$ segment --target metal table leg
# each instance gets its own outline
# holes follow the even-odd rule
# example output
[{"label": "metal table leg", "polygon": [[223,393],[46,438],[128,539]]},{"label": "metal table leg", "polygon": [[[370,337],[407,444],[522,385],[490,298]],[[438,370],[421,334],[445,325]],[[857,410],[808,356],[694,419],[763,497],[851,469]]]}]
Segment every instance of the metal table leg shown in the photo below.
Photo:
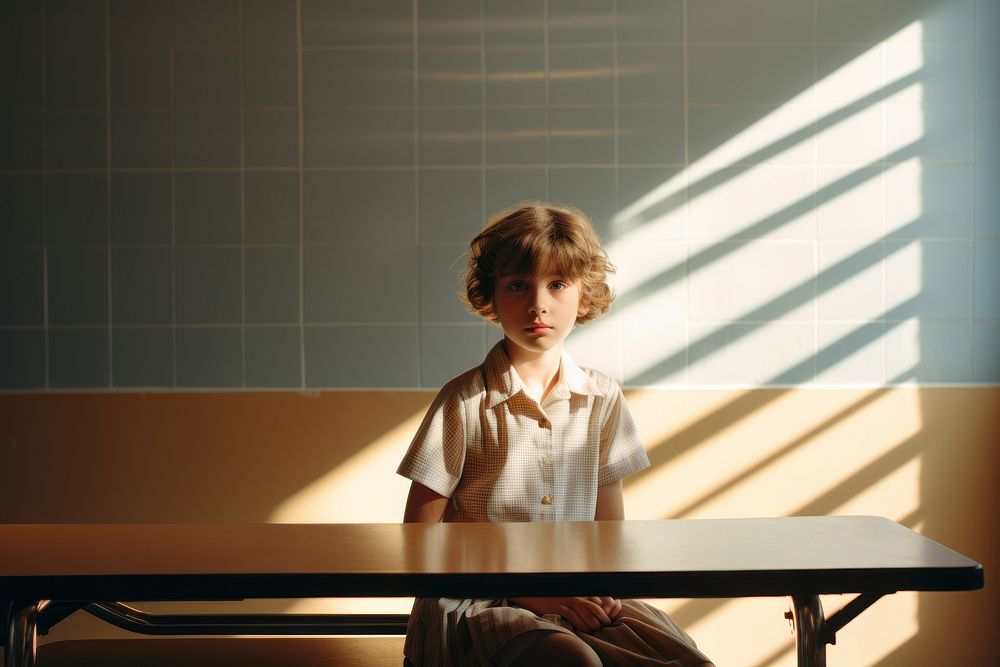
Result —
[{"label": "metal table leg", "polygon": [[826,655],[825,646],[827,642],[824,631],[825,620],[822,605],[818,595],[790,596],[795,630],[798,667],[826,667]]},{"label": "metal table leg", "polygon": [[35,663],[37,632],[37,614],[45,606],[45,602],[35,602],[13,601],[8,620],[5,660],[6,667],[34,667]]}]

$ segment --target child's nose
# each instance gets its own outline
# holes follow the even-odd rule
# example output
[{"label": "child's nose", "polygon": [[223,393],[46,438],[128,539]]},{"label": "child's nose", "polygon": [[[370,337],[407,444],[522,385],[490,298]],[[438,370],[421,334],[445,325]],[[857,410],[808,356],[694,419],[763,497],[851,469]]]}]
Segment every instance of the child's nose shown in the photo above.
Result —
[{"label": "child's nose", "polygon": [[535,292],[531,311],[537,314],[539,314],[547,312],[547,291],[540,290]]}]

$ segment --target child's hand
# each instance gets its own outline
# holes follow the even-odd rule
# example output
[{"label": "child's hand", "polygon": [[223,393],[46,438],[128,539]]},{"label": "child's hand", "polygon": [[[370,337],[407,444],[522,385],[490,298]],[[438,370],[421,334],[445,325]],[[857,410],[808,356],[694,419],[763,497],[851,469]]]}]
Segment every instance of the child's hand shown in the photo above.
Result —
[{"label": "child's hand", "polygon": [[621,612],[621,604],[619,600],[606,596],[590,596],[586,597],[553,597],[517,598],[510,601],[539,615],[554,614],[561,616],[572,625],[575,630],[583,632],[591,632],[610,625]]},{"label": "child's hand", "polygon": [[589,599],[600,605],[605,612],[612,621],[616,619],[621,614],[622,608],[620,600],[609,596],[591,596]]}]

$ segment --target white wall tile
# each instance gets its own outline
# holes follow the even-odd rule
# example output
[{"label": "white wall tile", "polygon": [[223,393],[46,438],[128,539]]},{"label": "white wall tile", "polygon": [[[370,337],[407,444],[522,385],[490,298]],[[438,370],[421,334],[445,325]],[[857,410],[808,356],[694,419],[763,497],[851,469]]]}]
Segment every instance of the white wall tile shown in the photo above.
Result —
[{"label": "white wall tile", "polygon": [[781,103],[809,89],[815,81],[814,50],[811,45],[691,45],[688,49],[689,75],[689,104],[711,104]]},{"label": "white wall tile", "polygon": [[[889,30],[899,30],[892,37],[892,41],[917,42],[969,42],[972,36],[972,0],[950,0],[946,2],[938,2],[934,0],[885,0],[890,19]],[[919,29],[905,29],[918,24]]]},{"label": "white wall tile", "polygon": [[797,0],[748,0],[738,3],[733,3],[726,0],[700,0],[688,5],[688,39],[695,42],[763,42],[768,43],[794,41],[790,36],[812,38],[815,24],[815,4],[801,2]]},{"label": "white wall tile", "polygon": [[681,47],[676,45],[649,44],[647,45],[621,45],[617,49],[616,67],[617,103],[622,104],[683,104],[684,87],[683,52]]},{"label": "white wall tile", "polygon": [[612,164],[615,160],[616,134],[614,109],[608,106],[603,107],[564,107],[550,108],[548,116],[549,150],[549,161],[554,164]]},{"label": "white wall tile", "polygon": [[380,167],[413,165],[415,158],[414,143],[415,127],[413,111],[408,109],[342,109],[308,108],[303,111],[304,151],[304,163],[311,167]]},{"label": "white wall tile", "polygon": [[623,343],[622,323],[617,317],[606,315],[601,318],[575,327],[566,341],[565,348],[575,363],[583,367],[593,368],[611,376],[619,383],[623,383],[623,365],[622,361]]},{"label": "white wall tile", "polygon": [[417,124],[419,139],[419,161],[421,165],[481,165],[483,158],[483,122],[481,110],[475,108],[420,108],[418,112]]},{"label": "white wall tile", "polygon": [[884,234],[884,201],[885,193],[883,169],[879,167],[821,166],[817,168],[818,195],[817,200],[817,237],[821,240],[860,240],[873,241],[881,239]]},{"label": "white wall tile", "polygon": [[795,384],[813,381],[814,376],[815,324],[811,322],[770,321],[758,323],[716,322],[690,322],[689,371],[690,382],[697,384]]},{"label": "white wall tile", "polygon": [[305,2],[303,8],[303,39],[306,46],[407,45],[411,43],[412,33],[409,23],[412,16],[411,2],[404,0],[388,0],[378,3],[337,3]]},{"label": "white wall tile", "polygon": [[423,245],[420,249],[420,263],[419,278],[420,310],[419,315],[421,323],[467,323],[478,320],[478,316],[471,313],[460,298],[460,294],[464,289],[463,278],[468,249],[468,243],[460,244]]},{"label": "white wall tile", "polygon": [[615,170],[610,168],[550,168],[549,173],[549,196],[553,201],[573,203],[587,213],[601,237],[606,239],[609,235],[611,221],[617,211],[615,181]]},{"label": "white wall tile", "polygon": [[[701,270],[693,271],[689,277],[690,293],[689,313],[692,320],[728,321],[733,320],[789,320],[814,321],[815,246],[812,242],[759,241],[759,242],[717,244],[729,252]],[[690,251],[692,256],[713,247],[709,245],[692,243]]]},{"label": "white wall tile", "polygon": [[306,172],[303,179],[304,219],[304,242],[309,243],[356,243],[365,244],[415,242],[417,238],[416,213],[416,180],[413,172],[394,170],[367,171],[337,170],[329,171]]},{"label": "white wall tile", "polygon": [[623,357],[624,379],[626,384],[646,386],[686,384],[688,380],[687,357],[687,323],[683,321],[628,320],[623,323]]},{"label": "white wall tile", "polygon": [[413,323],[418,319],[418,282],[404,277],[418,275],[418,253],[415,245],[382,244],[372,246],[309,246],[305,248],[303,269],[304,313],[306,323]]},{"label": "white wall tile", "polygon": [[857,321],[819,322],[817,326],[817,372],[816,381],[821,384],[881,384],[885,382],[885,327],[883,323],[864,320]]},{"label": "white wall tile", "polygon": [[996,187],[1000,180],[1000,164],[975,164],[973,168],[974,174],[974,204],[975,232],[976,236],[1000,236],[1000,188]]},{"label": "white wall tile", "polygon": [[547,6],[548,14],[548,37],[551,43],[558,44],[568,43],[573,44],[614,41],[614,21],[615,9],[613,0],[548,0]]},{"label": "white wall tile", "polygon": [[978,163],[995,163],[1000,162],[1000,125],[1000,104],[980,103],[973,107],[975,145],[974,160]]},{"label": "white wall tile", "polygon": [[673,43],[680,42],[683,38],[684,0],[617,0],[617,38],[620,43],[651,43],[656,42]]},{"label": "white wall tile", "polygon": [[968,320],[954,320],[910,319],[890,328],[885,337],[887,380],[892,382],[943,383],[959,383],[972,381],[972,322]]},{"label": "white wall tile", "polygon": [[498,107],[528,105],[544,105],[546,100],[545,74],[546,70],[546,54],[543,47],[539,45],[511,46],[487,48],[485,54],[485,99],[487,107]]},{"label": "white wall tile", "polygon": [[818,113],[820,118],[828,116],[835,117],[837,121],[825,127],[818,133],[817,140],[818,162],[822,165],[841,165],[864,166],[879,162],[886,154],[884,107],[881,103],[871,105],[843,108],[820,105]]},{"label": "white wall tile", "polygon": [[910,86],[896,95],[896,101],[910,103],[939,102],[952,103],[971,100],[973,96],[973,50],[971,44],[935,43],[912,44],[908,43],[894,43],[886,45],[886,80],[892,81],[915,73],[918,83]]},{"label": "white wall tile", "polygon": [[547,180],[547,172],[544,168],[526,169],[497,169],[487,169],[485,179],[485,209],[487,217],[527,200],[546,200]]},{"label": "white wall tile", "polygon": [[412,106],[414,102],[413,55],[411,48],[401,47],[380,49],[305,51],[303,55],[303,91],[304,105],[312,107],[335,107]]},{"label": "white wall tile", "polygon": [[975,63],[975,99],[982,103],[1000,103],[1000,44],[994,43],[990,44],[976,44],[974,53]]},{"label": "white wall tile", "polygon": [[979,382],[1000,383],[1000,322],[992,321],[975,321],[974,326],[974,352],[975,356],[974,367],[974,379]]},{"label": "white wall tile", "polygon": [[421,45],[449,46],[462,45],[479,45],[481,41],[482,24],[480,3],[471,3],[464,0],[425,0],[417,4],[417,18],[418,40]]},{"label": "white wall tile", "polygon": [[482,57],[480,48],[468,49],[446,48],[421,48],[418,53],[417,100],[420,105],[447,106],[475,106],[481,103],[484,82]]},{"label": "white wall tile", "polygon": [[975,297],[975,318],[1000,320],[1000,239],[979,239],[975,247],[974,269],[975,279],[974,291]]},{"label": "white wall tile", "polygon": [[[305,331],[306,386],[318,388],[352,387],[359,388],[402,388],[419,386],[419,367],[420,355],[418,327],[414,325],[400,326],[368,326],[342,325],[338,326],[306,326]],[[373,351],[373,354],[359,354],[360,350]]]},{"label": "white wall tile", "polygon": [[886,230],[889,237],[925,237],[938,238],[955,237],[968,238],[972,232],[972,167],[967,164],[936,164],[914,159],[892,167],[886,173]]},{"label": "white wall tile", "polygon": [[894,313],[893,319],[903,319],[909,317],[936,318],[971,318],[973,306],[972,292],[973,284],[973,245],[971,241],[932,240],[916,241],[894,241],[886,241],[886,306],[888,311]]},{"label": "white wall tile", "polygon": [[422,324],[420,328],[420,386],[434,388],[439,387],[455,376],[481,363],[486,354],[484,332],[485,324],[480,322],[460,325],[454,324],[442,325]]},{"label": "white wall tile", "polygon": [[614,50],[610,44],[587,46],[550,46],[548,54],[548,99],[550,104],[569,104],[588,105],[613,104],[615,95]]},{"label": "white wall tile", "polygon": [[900,155],[908,159],[914,152],[924,160],[947,162],[969,162],[972,158],[972,105],[939,103],[911,104],[891,102],[886,104],[886,154],[894,160]]},{"label": "white wall tile", "polygon": [[686,191],[684,185],[684,172],[678,168],[637,167],[633,168],[618,168],[618,210],[612,220],[610,239],[687,239]]},{"label": "white wall tile", "polygon": [[617,159],[620,164],[684,164],[684,112],[680,106],[618,106],[618,116]]},{"label": "white wall tile", "polygon": [[689,234],[692,239],[709,240],[773,238],[778,239],[814,239],[816,234],[816,219],[813,201],[816,181],[814,167],[780,167],[767,165],[730,170],[725,181],[704,194],[691,200]]},{"label": "white wall tile", "polygon": [[884,38],[887,25],[885,3],[868,0],[818,0],[818,39],[822,42],[877,42]]},{"label": "white wall tile", "polygon": [[[258,47],[240,54],[239,39],[260,45],[260,16],[243,26],[230,11],[220,35],[198,23],[194,5],[178,4],[178,99],[216,105],[163,111],[166,60],[143,57],[122,78],[121,34],[111,31],[111,208],[115,232],[153,205],[162,231],[146,254],[173,258],[172,241],[196,240],[228,258],[225,297],[204,273],[183,283],[185,328],[161,365],[185,384],[323,387],[433,387],[476,362],[503,333],[468,313],[456,296],[462,254],[487,217],[526,199],[547,199],[575,204],[591,216],[616,265],[619,298],[611,314],[575,332],[568,346],[585,362],[635,385],[796,383],[997,382],[1000,266],[1000,76],[998,0],[698,0],[386,0],[376,5],[310,1],[302,4],[302,52],[295,58],[293,16],[284,11],[278,59],[268,61]],[[109,242],[101,215],[87,216],[97,248],[78,249],[79,215],[51,185],[93,177],[83,167],[103,164],[102,110],[76,107],[102,97],[104,69],[88,67],[84,79],[70,77],[74,66],[58,53],[46,81],[37,57],[15,82],[29,92],[0,103],[7,127],[31,127],[1,159],[7,174],[50,184],[23,219],[0,221],[0,248],[8,255],[29,251],[43,235],[61,242],[59,257],[99,256]],[[225,180],[231,193],[223,237],[211,239],[220,221],[172,229],[170,219],[195,221],[158,192],[127,191],[127,166],[153,167],[158,183]],[[90,372],[65,357],[86,347],[42,323],[39,333],[61,340],[54,382],[83,382]],[[282,258],[283,292],[261,305],[250,289],[268,277],[253,268],[262,257]],[[280,234],[267,233],[275,205],[259,187],[263,177],[293,176],[281,193]],[[216,366],[207,358],[221,341],[238,342]],[[41,82],[57,112],[41,124]],[[305,335],[306,375],[298,378],[297,347]],[[0,198],[21,211],[23,195],[6,188]],[[302,100],[295,97],[294,68],[301,58]],[[36,387],[40,370],[14,372]],[[212,313],[192,306],[216,294]],[[198,49],[220,40],[222,52],[199,54]],[[0,338],[17,339],[10,316]],[[239,95],[239,69],[247,70],[246,95]],[[144,282],[150,269],[135,265],[136,281]],[[305,328],[296,322],[299,299],[304,303]],[[174,120],[180,123],[177,148],[170,140]],[[241,154],[250,172],[236,179]],[[265,311],[285,322],[279,334]],[[14,381],[0,366],[0,387]],[[48,202],[47,225],[35,209]],[[294,280],[300,255],[303,286]],[[208,327],[221,311],[227,322]]]},{"label": "white wall tile", "polygon": [[545,107],[510,109],[488,108],[486,114],[486,138],[485,155],[487,164],[544,164],[547,158],[547,113]]},{"label": "white wall tile", "polygon": [[854,320],[858,321],[879,319],[885,310],[883,265],[884,251],[880,242],[852,241],[823,241],[818,244],[817,315],[821,322],[829,320]]},{"label": "white wall tile", "polygon": [[617,269],[614,279],[614,288],[617,296],[613,312],[626,322],[652,323],[667,322],[685,322],[688,316],[686,271],[687,243],[682,241],[664,241],[644,240],[640,241],[617,241],[608,246],[610,258]]},{"label": "white wall tile", "polygon": [[421,171],[419,175],[419,218],[420,238],[422,242],[465,244],[482,226],[483,194],[483,173],[478,169],[444,169]]},{"label": "white wall tile", "polygon": [[691,159],[705,165],[731,166],[738,164],[771,163],[785,165],[811,165],[815,163],[817,114],[815,104],[787,103],[776,109],[771,105],[752,104],[691,106],[688,116],[689,147]]},{"label": "white wall tile", "polygon": [[[879,43],[862,49],[855,43],[821,43],[817,50],[817,56],[820,76],[816,88],[816,97],[819,104],[835,107],[846,104],[859,104],[861,100],[866,100],[870,103],[880,100],[885,94],[883,89],[887,83],[895,83],[891,78],[887,80],[885,72],[885,47]],[[877,5],[878,3],[865,2],[866,5]]]},{"label": "white wall tile", "polygon": [[536,44],[540,45],[544,42],[546,25],[544,15],[545,5],[534,0],[485,0],[484,7],[486,45]]}]

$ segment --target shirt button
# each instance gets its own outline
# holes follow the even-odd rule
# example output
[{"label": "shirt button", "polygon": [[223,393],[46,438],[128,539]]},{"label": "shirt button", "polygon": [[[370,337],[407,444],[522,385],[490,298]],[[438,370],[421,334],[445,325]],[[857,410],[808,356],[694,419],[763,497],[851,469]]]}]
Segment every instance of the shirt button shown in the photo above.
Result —
[{"label": "shirt button", "polygon": [[551,496],[547,495],[544,495],[541,499],[541,503],[545,505],[550,505],[552,504],[552,500]]}]

